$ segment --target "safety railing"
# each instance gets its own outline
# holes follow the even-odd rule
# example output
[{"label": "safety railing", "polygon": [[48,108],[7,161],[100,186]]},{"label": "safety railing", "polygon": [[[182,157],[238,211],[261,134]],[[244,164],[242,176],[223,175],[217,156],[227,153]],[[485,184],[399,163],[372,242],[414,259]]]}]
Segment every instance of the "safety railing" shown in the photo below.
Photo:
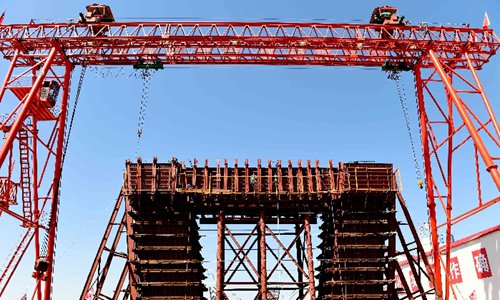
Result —
[{"label": "safety railing", "polygon": [[7,177],[0,177],[0,204],[15,205],[17,204],[17,190],[18,184],[13,182]]},{"label": "safety railing", "polygon": [[344,175],[343,178],[343,191],[360,192],[366,191],[373,192],[394,192],[398,190],[393,184],[395,177],[392,164],[359,163],[354,163],[340,164],[340,169]]}]

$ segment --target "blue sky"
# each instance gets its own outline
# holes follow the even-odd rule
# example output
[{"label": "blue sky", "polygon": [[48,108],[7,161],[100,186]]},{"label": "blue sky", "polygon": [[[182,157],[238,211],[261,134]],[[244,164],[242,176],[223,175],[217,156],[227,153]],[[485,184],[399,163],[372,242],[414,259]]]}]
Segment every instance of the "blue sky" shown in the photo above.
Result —
[{"label": "blue sky", "polygon": [[[181,160],[209,158],[213,162],[219,158],[248,158],[255,163],[257,158],[277,160],[318,159],[324,164],[330,159],[336,162],[361,160],[393,163],[401,170],[406,198],[416,222],[420,224],[426,220],[425,193],[417,188],[411,150],[394,82],[387,80],[385,74],[377,69],[337,68],[237,67],[192,66],[168,68],[152,78],[140,154],[146,161],[155,156],[164,161],[175,155]],[[103,77],[100,70],[89,70],[84,84],[64,171],[58,235],[58,259],[55,278],[54,299],[75,299],[79,294],[121,184],[125,160],[134,157],[137,138],[136,134],[142,82],[134,77],[132,68],[111,71],[119,77]],[[387,4],[396,6],[411,22],[469,23],[474,27],[481,27],[484,12],[488,11],[493,28],[498,28],[500,5],[498,1],[477,1],[472,7],[469,1],[356,1],[221,1],[189,1],[107,1],[117,19],[150,18],[194,18],[204,20],[246,20],[253,21],[274,18],[279,21],[308,21],[322,19],[334,22],[361,22],[368,19],[374,6]],[[31,19],[64,21],[84,10],[85,2],[54,0],[37,1],[33,0],[17,1],[0,1],[0,9],[7,7],[4,23],[27,23]],[[497,205],[481,215],[455,227],[455,236],[460,237],[497,224],[495,217],[500,211]],[[498,79],[500,64],[496,56],[480,75],[496,112],[500,112]],[[5,299],[18,299],[31,284],[32,253],[27,253],[25,263],[21,266]],[[18,225],[3,215],[0,221],[0,264],[12,248],[19,230]],[[412,75],[404,74],[413,133],[419,151],[418,133]],[[456,194],[455,205],[469,201]],[[2,61],[0,74],[5,73],[8,65]],[[73,78],[75,83],[81,69],[77,68]]]}]

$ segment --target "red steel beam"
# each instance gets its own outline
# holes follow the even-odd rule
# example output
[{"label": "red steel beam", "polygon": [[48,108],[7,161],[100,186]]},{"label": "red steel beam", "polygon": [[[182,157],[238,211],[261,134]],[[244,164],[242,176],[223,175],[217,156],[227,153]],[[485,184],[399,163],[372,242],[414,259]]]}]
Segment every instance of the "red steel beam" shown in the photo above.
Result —
[{"label": "red steel beam", "polygon": [[433,63],[435,68],[443,82],[448,93],[450,93],[450,96],[458,112],[469,132],[486,166],[487,171],[489,172],[498,190],[500,191],[500,174],[498,170],[498,165],[494,161],[478,132],[461,100],[452,84],[450,79],[442,67],[442,61],[440,57],[439,59],[433,50],[429,50],[429,56]]},{"label": "red steel beam", "polygon": [[5,77],[4,81],[0,90],[0,102],[2,100],[9,82],[9,81],[16,66],[16,63],[19,55],[19,51],[20,50],[16,49],[12,58],[11,59],[11,63]]},{"label": "red steel beam", "polygon": [[[48,264],[47,275],[44,288],[44,300],[48,300],[52,299],[52,285],[55,256],[54,258],[57,230],[58,214],[60,190],[60,181],[62,173],[62,159],[66,126],[66,119],[68,106],[70,81],[71,77],[72,65],[66,61],[66,69],[64,75],[64,84],[60,87],[63,89],[63,93],[61,103],[61,110],[59,126],[57,130],[57,140],[54,171],[52,195],[50,206],[50,217],[48,234],[47,251],[46,259]],[[54,49],[60,52],[55,47]]]},{"label": "red steel beam", "polygon": [[[34,103],[36,94],[39,90],[46,75],[57,53],[56,47],[52,47],[44,63],[40,74],[37,78],[30,91],[27,95],[24,100],[23,99],[24,104],[19,114],[13,124],[0,150],[0,166],[2,166],[8,153],[12,147],[13,142],[25,119],[30,109],[32,104]],[[15,65],[17,61],[13,61],[12,64]]]},{"label": "red steel beam", "polygon": [[[492,30],[465,27],[399,26],[364,24],[253,22],[117,22],[103,25],[72,23],[0,25],[0,52],[12,62],[7,74],[8,79],[15,68],[39,65],[43,67],[22,105],[21,110],[0,150],[0,166],[3,166],[16,134],[21,127],[46,75],[51,71],[50,66],[66,66],[63,84],[62,114],[54,126],[51,150],[55,144],[56,151],[49,150],[55,157],[55,168],[51,187],[48,259],[49,265],[45,287],[44,298],[50,297],[50,292],[56,232],[61,162],[70,74],[74,65],[135,65],[139,58],[150,62],[157,59],[164,64],[251,64],[284,65],[361,66],[379,67],[388,62],[401,63],[408,67],[414,67],[417,80],[417,88],[429,207],[434,250],[437,255],[437,225],[434,193],[440,195],[431,168],[431,160],[434,134],[428,123],[422,91],[424,85],[420,77],[420,68],[436,68],[450,96],[449,106],[453,101],[481,156],[496,186],[500,191],[500,175],[492,157],[485,146],[469,115],[470,109],[462,102],[447,75],[443,65],[449,68],[470,70],[481,94],[497,136],[500,136],[498,124],[475,71],[481,68],[499,50],[500,42]],[[303,192],[305,178],[309,188],[313,187],[309,161],[306,178],[298,171],[298,191]],[[284,191],[283,178],[280,164],[276,171],[278,192]],[[448,201],[447,216],[448,228],[451,224],[451,187],[446,194]],[[235,191],[239,191],[238,169],[234,170]],[[440,268],[436,268],[438,295],[441,284]],[[250,188],[246,171],[243,185],[246,193]],[[268,191],[272,190],[272,169],[268,175]],[[7,78],[0,92],[0,102],[8,83]],[[206,176],[203,188],[210,192],[211,188]],[[439,161],[436,174],[443,171]],[[41,181],[48,163],[48,158],[42,172]],[[447,171],[451,175],[451,162]]]},{"label": "red steel beam", "polygon": [[46,227],[42,225],[23,217],[23,216],[20,215],[9,209],[9,207],[6,207],[0,206],[0,213],[3,212],[4,212],[25,224],[30,227],[36,227],[40,228],[47,229]]},{"label": "red steel beam", "polygon": [[97,274],[98,282],[95,292],[96,295],[101,295],[104,284],[108,273],[111,266],[112,261],[116,254],[116,250],[120,241],[121,235],[122,235],[125,224],[126,217],[126,213],[124,213],[116,231],[114,239],[110,249],[107,250],[109,253],[103,268],[99,274]]},{"label": "red steel beam", "polygon": [[128,274],[129,268],[129,264],[127,261],[124,265],[124,266],[119,279],[116,286],[113,296],[111,300],[118,300],[120,294],[123,288],[123,285],[125,281]]},{"label": "red steel beam", "polygon": [[[229,264],[224,272],[224,275],[228,273],[234,263],[237,259],[241,262],[235,267],[235,271],[241,264],[245,268],[249,275],[253,279],[252,273],[243,262],[246,261],[254,273],[258,275],[259,272],[249,258],[248,255],[249,252],[252,247],[250,247],[245,253],[245,247],[251,239],[260,225],[256,225],[248,235],[244,242],[240,245],[232,233],[226,225],[225,230],[231,239],[234,244],[238,249],[237,252],[228,240],[228,244],[233,251],[235,255],[233,260]],[[231,273],[227,281],[229,281],[234,274],[234,269],[232,275]],[[240,257],[242,254],[243,258]]]},{"label": "red steel beam", "polygon": [[[482,211],[495,204],[500,202],[500,196],[492,199],[478,206],[459,215],[451,219],[451,224],[454,225]],[[446,221],[438,226],[437,227],[438,229],[446,225]]]},{"label": "red steel beam", "polygon": [[29,227],[17,247],[12,254],[12,257],[4,267],[4,269],[0,277],[0,297],[2,296],[9,283],[25,253],[29,246],[34,236],[34,232]]},{"label": "red steel beam", "polygon": [[[370,24],[313,23],[287,22],[120,22],[100,24],[101,31],[95,30],[96,24],[66,23],[0,25],[0,50],[6,59],[12,59],[16,48],[21,46],[37,58],[46,56],[52,40],[57,39],[66,50],[66,54],[74,65],[134,65],[140,57],[150,60],[158,58],[165,64],[261,64],[284,65],[319,65],[380,66],[388,60],[415,65],[419,60],[423,67],[433,67],[431,60],[424,54],[430,47],[446,58],[446,62],[454,63],[456,68],[467,69],[467,61],[458,54],[467,46],[473,55],[471,60],[476,68],[481,68],[498,49],[500,42],[492,30],[465,27],[425,26],[398,26]],[[30,61],[26,59],[19,64],[30,65]]]},{"label": "red steel beam", "polygon": [[487,111],[494,128],[497,136],[500,142],[500,125],[499,125],[494,112],[487,97],[481,82],[479,78],[467,51],[464,55],[465,59],[466,58],[469,69],[480,92],[482,99]]},{"label": "red steel beam", "polygon": [[424,87],[421,75],[421,69],[418,65],[414,70],[416,84],[417,104],[419,116],[421,137],[424,165],[427,196],[427,204],[429,212],[429,218],[431,230],[432,253],[434,264],[435,280],[434,284],[437,298],[442,300],[442,293],[441,270],[439,263],[440,256],[439,249],[439,245],[437,227],[436,208],[434,192],[435,185],[433,177],[429,141],[428,121],[425,106],[423,87]]}]

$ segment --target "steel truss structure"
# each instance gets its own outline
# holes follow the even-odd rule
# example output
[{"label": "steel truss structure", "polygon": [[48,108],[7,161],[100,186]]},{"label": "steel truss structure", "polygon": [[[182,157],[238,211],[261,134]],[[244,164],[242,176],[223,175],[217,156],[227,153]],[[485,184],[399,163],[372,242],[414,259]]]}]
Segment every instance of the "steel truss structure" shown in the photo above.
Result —
[{"label": "steel truss structure", "polygon": [[[309,160],[304,168],[299,160],[295,168],[289,160],[286,170],[279,161],[274,165],[261,166],[260,159],[255,167],[250,167],[247,160],[242,168],[236,163],[230,168],[226,160],[223,166],[209,167],[207,162],[199,168],[195,158],[193,167],[187,167],[173,159],[171,163],[141,163],[127,163],[124,185],[116,204],[79,299],[118,299],[122,297],[134,299],[203,299],[205,269],[200,264],[203,260],[198,234],[199,224],[216,224],[217,239],[215,282],[215,299],[232,299],[236,296],[251,299],[280,299],[278,293],[285,291],[293,292],[298,299],[398,299],[398,294],[425,299],[435,293],[433,289],[426,291],[420,283],[423,276],[432,282],[433,273],[401,195],[397,191],[392,166],[387,164],[339,164],[339,168],[333,168],[331,160],[328,167],[320,167],[318,160],[313,168]],[[311,224],[315,224],[319,215],[323,221],[319,236],[321,240],[317,281],[315,275]],[[108,274],[114,257],[125,258],[119,266],[122,272],[110,295],[103,292]],[[412,292],[395,258],[404,254],[419,283],[417,292]],[[404,214],[404,222],[409,225],[413,241],[406,243],[395,217],[396,197]],[[127,232],[128,255],[117,250],[121,234]],[[395,289],[396,271],[401,278],[403,289]],[[397,237],[405,250],[397,254],[395,244]],[[270,224],[294,229],[283,232]],[[245,231],[230,228],[247,223]],[[284,276],[277,276],[277,272],[284,272]],[[416,251],[408,248],[411,243]],[[122,211],[124,216],[117,222]],[[114,237],[110,240],[114,228]]]},{"label": "steel truss structure", "polygon": [[[54,253],[57,230],[57,217],[68,108],[71,73],[75,66],[99,65],[133,65],[140,61],[157,61],[164,64],[237,64],[278,65],[364,66],[372,67],[389,66],[394,70],[411,68],[415,77],[428,204],[432,236],[436,291],[439,298],[442,294],[441,271],[439,260],[438,228],[443,225],[447,228],[445,273],[449,273],[449,249],[452,225],[499,202],[500,176],[497,166],[500,132],[498,123],[477,73],[498,50],[500,43],[493,30],[464,27],[318,23],[236,22],[125,22],[90,24],[86,23],[61,23],[39,24],[32,22],[26,24],[0,25],[0,50],[10,65],[0,90],[1,111],[7,113],[0,126],[5,135],[0,152],[0,164],[3,175],[0,179],[0,213],[17,219],[27,230],[0,277],[0,295],[5,288],[29,245],[34,245],[36,256],[34,276],[36,282],[35,299],[50,299],[53,276]],[[57,110],[41,98],[42,85],[53,80],[61,87]],[[459,203],[470,203],[470,207],[453,214],[453,199],[457,189],[454,179],[458,172],[462,176],[460,194],[467,196]],[[19,155],[19,163],[14,165],[15,155]],[[444,287],[447,291],[450,286],[446,280]],[[21,201],[20,208],[13,206]]]}]

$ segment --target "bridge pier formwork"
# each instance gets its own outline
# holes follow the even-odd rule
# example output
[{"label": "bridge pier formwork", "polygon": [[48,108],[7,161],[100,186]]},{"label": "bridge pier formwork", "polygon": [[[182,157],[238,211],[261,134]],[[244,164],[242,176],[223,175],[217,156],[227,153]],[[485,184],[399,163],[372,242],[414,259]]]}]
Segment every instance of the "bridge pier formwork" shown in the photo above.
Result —
[{"label": "bridge pier formwork", "polygon": [[[359,163],[340,164],[334,168],[331,160],[326,167],[320,167],[318,160],[313,167],[309,160],[303,167],[301,160],[294,167],[290,160],[285,168],[280,161],[270,162],[263,166],[259,160],[256,167],[250,167],[247,159],[240,168],[237,160],[232,167],[225,161],[217,161],[216,167],[209,167],[207,160],[201,167],[195,159],[190,167],[174,159],[167,163],[158,163],[155,158],[152,163],[127,162],[124,187],[128,219],[127,226],[129,249],[128,258],[132,268],[130,278],[138,299],[202,299],[208,293],[204,283],[207,273],[203,265],[199,228],[205,224],[216,226],[215,257],[209,259],[214,260],[215,300],[232,299],[238,294],[250,299],[280,299],[285,295],[300,299],[395,299],[393,257],[395,253],[395,201],[396,193],[392,164]],[[313,231],[319,218],[323,221],[320,230],[319,256],[316,258]]]}]

